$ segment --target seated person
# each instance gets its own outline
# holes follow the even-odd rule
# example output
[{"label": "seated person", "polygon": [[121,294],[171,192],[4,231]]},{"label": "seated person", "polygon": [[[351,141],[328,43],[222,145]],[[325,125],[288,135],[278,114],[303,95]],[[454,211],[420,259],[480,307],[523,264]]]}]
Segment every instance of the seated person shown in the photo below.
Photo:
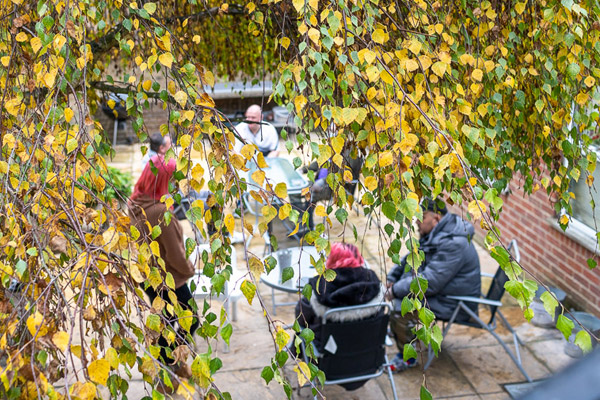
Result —
[{"label": "seated person", "polygon": [[[457,215],[449,213],[441,200],[434,201],[426,198],[422,201],[423,221],[416,221],[420,234],[419,245],[426,258],[418,270],[420,275],[428,280],[428,287],[425,294],[428,308],[432,310],[438,319],[449,320],[459,301],[444,298],[444,295],[467,296],[479,297],[481,293],[480,265],[478,255],[472,242],[474,226]],[[396,371],[402,371],[417,364],[415,359],[403,360],[402,353],[404,344],[408,343],[415,337],[411,331],[418,321],[416,313],[401,315],[401,300],[410,293],[410,285],[414,277],[412,270],[405,272],[406,258],[404,256],[400,265],[396,265],[387,276],[388,299],[396,299],[390,319],[390,327],[400,351],[392,361]],[[456,321],[465,321],[470,318],[465,312],[459,312]],[[468,305],[477,313],[477,305],[473,303]]]},{"label": "seated person", "polygon": [[240,138],[236,138],[236,142],[234,146],[234,150],[239,153],[245,144],[255,144],[265,157],[277,157],[279,154],[278,148],[279,144],[279,137],[275,128],[269,123],[262,121],[262,111],[260,105],[251,105],[246,111],[245,115],[246,121],[236,125],[235,130]]}]

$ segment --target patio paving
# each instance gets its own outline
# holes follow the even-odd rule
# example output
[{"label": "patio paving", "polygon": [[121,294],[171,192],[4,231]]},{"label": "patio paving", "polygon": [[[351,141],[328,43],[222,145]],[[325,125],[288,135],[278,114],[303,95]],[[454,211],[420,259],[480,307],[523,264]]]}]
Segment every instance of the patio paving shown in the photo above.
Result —
[{"label": "patio paving", "polygon": [[[521,382],[525,379],[495,339],[485,331],[456,325],[451,330],[444,342],[440,355],[425,373],[419,367],[393,375],[399,399],[419,399],[420,386],[425,381],[435,399],[510,399],[501,384]],[[223,363],[223,367],[214,377],[216,386],[223,392],[229,392],[233,399],[253,399],[262,400],[287,398],[281,385],[274,381],[266,385],[260,375],[263,368],[268,365],[275,352],[273,340],[268,328],[266,319],[257,299],[250,306],[243,297],[237,304],[238,320],[232,323],[234,328],[229,352],[224,352],[223,343],[219,344],[216,349]],[[525,369],[533,379],[545,378],[564,368],[575,360],[565,354],[563,350],[565,341],[557,330],[535,327],[527,322],[515,302],[505,296],[505,306],[501,309],[523,341],[522,354]],[[367,224],[365,219],[352,210],[348,217],[359,233],[358,245],[371,267],[383,277],[392,265],[383,248],[376,223]],[[338,386],[328,386],[321,390],[326,399],[393,399],[387,375],[383,375],[355,391],[349,392]],[[138,146],[117,146],[117,158],[109,164],[134,174],[134,181],[141,172],[141,154]],[[308,399],[313,397],[307,387],[298,392],[298,383],[289,360],[284,373],[294,388],[292,399]],[[334,223],[328,234],[330,240],[343,240],[355,242],[351,229],[345,229],[332,217]],[[129,399],[135,400],[149,395],[139,375],[134,375],[130,382]],[[483,272],[495,272],[497,265],[485,250],[476,244]],[[278,308],[275,318],[283,324],[291,324],[294,318],[292,306]],[[271,289],[262,283],[257,288],[267,307],[271,306]],[[248,250],[262,256],[264,242],[259,238],[254,238]],[[236,245],[238,258],[237,268],[245,272],[243,245]],[[282,293],[276,293],[278,301],[298,301],[298,295]],[[499,328],[498,332],[505,339],[509,339],[508,331]],[[392,358],[396,351],[394,346],[388,348],[388,356]],[[295,245],[291,240],[281,246]],[[213,307],[219,307],[220,303],[213,300]],[[190,230],[188,225],[184,223],[184,230]]]}]

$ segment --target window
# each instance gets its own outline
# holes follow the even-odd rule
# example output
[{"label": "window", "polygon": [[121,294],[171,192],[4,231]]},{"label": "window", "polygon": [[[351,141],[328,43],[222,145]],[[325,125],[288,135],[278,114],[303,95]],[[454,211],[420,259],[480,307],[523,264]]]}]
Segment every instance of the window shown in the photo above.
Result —
[{"label": "window", "polygon": [[591,200],[593,199],[595,205],[600,205],[600,192],[595,188],[600,182],[600,166],[598,166],[593,173],[594,184],[590,187],[586,182],[583,175],[578,182],[573,181],[571,184],[570,191],[576,196],[571,202],[572,210],[574,219],[580,222],[586,227],[590,229],[595,233],[598,227],[600,227],[600,209],[592,210]]}]

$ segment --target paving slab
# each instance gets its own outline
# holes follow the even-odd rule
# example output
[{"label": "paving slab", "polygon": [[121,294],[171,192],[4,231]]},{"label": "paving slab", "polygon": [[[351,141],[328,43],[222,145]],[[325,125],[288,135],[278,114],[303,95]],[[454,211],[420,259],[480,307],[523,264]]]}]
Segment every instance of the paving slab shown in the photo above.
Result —
[{"label": "paving slab", "polygon": [[[525,379],[508,355],[500,345],[492,346],[473,347],[457,349],[450,351],[450,356],[461,371],[479,394],[493,393],[502,391],[501,383],[512,383],[525,381]],[[539,379],[549,376],[551,372],[547,367],[535,359],[526,347],[521,347],[521,354],[524,368],[532,379]],[[512,345],[508,346],[513,350]]]},{"label": "paving slab", "polygon": [[539,360],[543,363],[554,373],[562,370],[578,360],[569,356],[564,351],[564,346],[567,342],[563,339],[555,339],[551,340],[538,341],[528,344],[528,346]]},{"label": "paving slab", "polygon": [[254,400],[279,400],[286,399],[285,391],[281,385],[272,380],[268,386],[260,376],[262,369],[243,369],[238,363],[238,370],[221,371],[214,375],[214,384],[223,392],[229,392],[233,399]]},{"label": "paving slab", "polygon": [[[457,367],[452,359],[446,354],[440,354],[440,357],[434,361],[424,374],[422,366],[426,363],[420,359],[417,367],[409,369],[405,371],[393,374],[394,379],[397,390],[401,399],[419,399],[421,386],[424,379],[428,382],[427,386],[434,398],[453,396],[477,396],[474,388],[469,382],[463,373]],[[392,398],[391,385],[382,383],[382,388],[388,397]],[[393,357],[395,351],[388,353],[388,358]]]}]

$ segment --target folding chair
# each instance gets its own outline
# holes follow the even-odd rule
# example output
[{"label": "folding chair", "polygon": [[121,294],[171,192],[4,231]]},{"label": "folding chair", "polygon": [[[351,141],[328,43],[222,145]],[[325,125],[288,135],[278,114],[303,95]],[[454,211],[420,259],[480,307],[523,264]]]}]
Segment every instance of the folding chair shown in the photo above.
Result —
[{"label": "folding chair", "polygon": [[[390,310],[390,305],[386,303],[380,303],[336,308],[327,311],[322,318],[321,335],[322,344],[315,351],[318,361],[318,366],[325,374],[326,378],[325,385],[342,385],[377,378],[386,371],[392,388],[394,399],[397,400],[397,393],[392,374],[391,366],[385,352],[385,347]],[[339,322],[337,315],[366,308],[375,308],[379,309],[377,314],[369,318],[356,321]],[[305,361],[309,362],[302,342],[302,351]]]},{"label": "folding chair", "polygon": [[[526,372],[523,366],[521,358],[519,345],[524,344],[498,308],[502,306],[501,299],[505,291],[504,285],[509,279],[501,267],[499,267],[494,275],[487,295],[480,298],[468,296],[445,296],[449,299],[457,300],[458,303],[450,319],[447,323],[443,331],[443,336],[445,337],[453,323],[487,330],[499,343],[504,349],[526,379],[530,382],[533,381]],[[498,317],[502,323],[512,335],[515,348],[514,354],[508,346],[496,332],[496,317]],[[484,305],[489,307],[491,315],[489,322],[485,322],[468,307],[466,303],[474,303],[480,305]],[[520,261],[520,255],[516,239],[513,239],[509,244],[508,249],[516,263]],[[466,322],[455,321],[458,314],[462,310],[472,318]],[[427,369],[433,360],[434,353],[430,345],[428,352],[428,360],[423,369]],[[488,274],[482,274],[482,276],[491,276]]]}]

